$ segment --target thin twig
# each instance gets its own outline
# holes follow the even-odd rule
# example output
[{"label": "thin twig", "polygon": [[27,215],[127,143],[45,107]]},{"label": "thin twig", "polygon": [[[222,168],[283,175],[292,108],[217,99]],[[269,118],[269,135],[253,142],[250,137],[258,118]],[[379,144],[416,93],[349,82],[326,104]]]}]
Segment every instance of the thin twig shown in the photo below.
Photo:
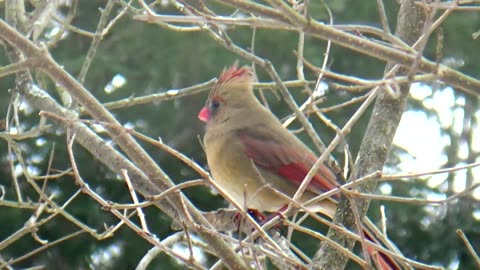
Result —
[{"label": "thin twig", "polygon": [[464,233],[461,229],[457,229],[456,232],[457,234],[462,240],[465,244],[467,248],[467,249],[472,256],[478,267],[480,268],[480,258],[476,252],[468,239]]},{"label": "thin twig", "polygon": [[[136,194],[135,190],[134,190],[127,172],[124,168],[121,172],[122,175],[125,180],[126,183],[130,194],[134,204],[137,205],[139,204],[138,198]],[[142,208],[137,206],[135,209],[138,215],[143,231],[147,233],[151,233],[150,232],[148,228]]]},{"label": "thin twig", "polygon": [[109,0],[104,8],[101,12],[101,14],[97,28],[95,33],[95,37],[93,39],[82,66],[80,72],[78,76],[78,81],[83,84],[85,77],[94,58],[98,47],[101,41],[106,33],[104,31],[107,24],[107,19],[115,4],[116,0]]}]

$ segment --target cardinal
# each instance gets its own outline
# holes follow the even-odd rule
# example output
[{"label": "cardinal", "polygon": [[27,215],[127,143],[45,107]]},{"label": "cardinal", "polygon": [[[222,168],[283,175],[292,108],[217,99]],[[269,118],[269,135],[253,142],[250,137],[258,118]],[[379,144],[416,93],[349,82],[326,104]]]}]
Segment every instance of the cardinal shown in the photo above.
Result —
[{"label": "cardinal", "polygon": [[[198,114],[198,118],[206,123],[206,130],[203,141],[208,163],[213,179],[238,205],[264,212],[277,212],[289,204],[297,190],[318,158],[305,144],[283,126],[279,120],[257,100],[253,92],[253,73],[249,67],[239,67],[235,64],[229,68],[223,71],[210,93],[205,105]],[[329,166],[322,164],[297,203],[304,203],[313,198],[338,186],[337,177],[334,171]],[[332,218],[335,213],[337,202],[336,197],[330,197],[311,205],[305,205],[308,210],[321,213]],[[373,248],[367,248],[375,260],[379,268],[385,270],[401,268],[383,253],[375,257]],[[366,234],[368,239],[372,241],[370,234]]]}]

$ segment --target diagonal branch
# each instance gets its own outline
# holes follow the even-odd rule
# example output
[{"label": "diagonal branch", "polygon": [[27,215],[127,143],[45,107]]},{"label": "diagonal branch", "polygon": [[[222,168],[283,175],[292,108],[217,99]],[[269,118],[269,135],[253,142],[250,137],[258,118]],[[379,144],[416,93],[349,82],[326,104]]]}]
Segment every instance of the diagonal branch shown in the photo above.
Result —
[{"label": "diagonal branch", "polygon": [[[134,185],[143,195],[153,195],[172,187],[174,184],[163,171],[152,159],[130,134],[126,133],[121,125],[108,110],[104,108],[94,96],[52,59],[46,50],[36,45],[7,24],[2,20],[0,20],[0,31],[2,34],[1,38],[20,50],[28,58],[32,57],[41,59],[35,67],[38,68],[48,74],[52,80],[63,86],[76,102],[82,105],[89,114],[98,121],[105,124],[106,129],[110,135],[141,171],[141,174],[129,175]],[[188,219],[186,215],[191,216],[195,225],[191,227],[217,252],[217,256],[231,269],[249,269],[245,264],[227,243],[217,235],[210,232],[213,227],[189,201],[179,193],[175,193],[165,198],[173,208],[178,216]],[[45,98],[45,94],[41,89],[35,94]],[[185,213],[182,207],[185,203],[188,213]],[[91,138],[94,134],[87,135],[85,132],[84,136]],[[88,149],[92,152],[98,151],[95,149]],[[66,110],[61,110],[62,114]],[[151,187],[155,187],[152,191]]]}]

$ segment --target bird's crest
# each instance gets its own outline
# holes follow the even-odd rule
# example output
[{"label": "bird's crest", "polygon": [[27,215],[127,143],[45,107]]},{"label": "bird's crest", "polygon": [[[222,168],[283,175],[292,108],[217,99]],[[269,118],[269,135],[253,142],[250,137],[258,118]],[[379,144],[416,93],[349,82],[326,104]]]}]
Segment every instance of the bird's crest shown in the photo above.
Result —
[{"label": "bird's crest", "polygon": [[240,91],[231,91],[234,86],[248,86],[246,87],[240,87],[243,89],[251,89],[251,85],[253,74],[251,68],[247,66],[238,67],[238,61],[236,61],[231,67],[224,69],[220,75],[218,80],[212,91],[210,92],[209,96],[209,100],[216,96],[235,93],[237,93]]},{"label": "bird's crest", "polygon": [[251,70],[248,66],[244,66],[240,68],[238,66],[238,62],[235,62],[230,68],[226,69],[224,69],[219,78],[217,83],[217,87],[224,85],[228,83],[237,83],[250,82],[253,75]]}]

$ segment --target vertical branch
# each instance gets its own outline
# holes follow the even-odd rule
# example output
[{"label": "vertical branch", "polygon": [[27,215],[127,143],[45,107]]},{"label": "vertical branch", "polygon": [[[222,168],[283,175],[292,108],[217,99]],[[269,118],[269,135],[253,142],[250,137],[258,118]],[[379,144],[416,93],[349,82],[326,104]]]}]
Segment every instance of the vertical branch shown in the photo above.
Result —
[{"label": "vertical branch", "polygon": [[88,51],[86,57],[79,74],[78,79],[79,82],[82,83],[84,82],[86,75],[96,53],[96,51],[104,35],[104,30],[107,24],[107,19],[113,8],[115,1],[113,0],[109,0],[105,8],[101,11],[101,15],[99,23],[96,30],[95,35]]},{"label": "vertical branch", "polygon": [[[23,0],[7,0],[5,3],[5,19],[8,24],[17,29],[23,32],[26,27],[25,24],[25,9]],[[10,112],[13,111],[13,116],[17,130],[21,133],[21,127],[18,116],[19,96],[17,91],[13,91],[11,101],[7,114],[6,122],[6,131],[9,132],[10,128]],[[25,69],[15,73],[15,78],[16,90],[23,90],[28,88],[32,81],[32,78],[29,70]],[[21,62],[25,62],[25,58],[21,51],[10,44],[6,44],[8,57],[11,63],[13,64]],[[10,164],[12,175],[12,179],[16,192],[17,197],[20,202],[23,202],[19,183],[14,171],[14,162],[10,159]],[[8,154],[13,155],[11,143],[8,143]]]},{"label": "vertical branch", "polygon": [[[373,111],[363,140],[358,155],[350,181],[354,180],[383,168],[385,162],[401,117],[404,111],[410,83],[405,83],[400,86],[400,96],[394,97],[386,91],[380,92],[375,103]],[[425,14],[421,7],[415,6],[414,0],[407,0],[402,2],[397,21],[396,35],[407,43],[411,45],[421,36],[424,29]],[[344,269],[348,259],[335,249],[331,247],[328,243],[323,243],[315,256],[312,268],[317,269]],[[355,229],[355,217],[351,209],[352,205],[347,199],[342,198],[340,202],[335,216],[334,223],[341,224],[350,229]],[[353,248],[355,241],[347,238],[334,230],[329,230],[328,237],[334,240],[348,248]],[[356,200],[355,207],[358,207],[359,216],[364,216],[369,204],[369,200]],[[370,193],[376,188],[376,181],[371,181],[359,187],[360,191]],[[409,69],[401,67],[397,73],[407,74]],[[386,68],[387,74],[393,66],[393,63],[389,63]]]},{"label": "vertical branch", "polygon": [[388,23],[388,19],[386,14],[385,9],[383,2],[383,0],[377,0],[378,11],[380,16],[380,20],[382,25],[383,30],[386,35],[390,35],[391,33],[391,31]]},{"label": "vertical branch", "polygon": [[[26,23],[25,14],[25,8],[23,0],[7,0],[5,3],[5,19],[8,24],[12,27],[16,29],[21,33],[24,33],[26,28],[25,21]],[[31,73],[27,70],[23,70],[16,73],[16,85],[19,90],[25,90],[32,81]],[[25,61],[25,57],[20,50],[11,44],[7,44],[7,52],[9,60],[12,64]]]}]

